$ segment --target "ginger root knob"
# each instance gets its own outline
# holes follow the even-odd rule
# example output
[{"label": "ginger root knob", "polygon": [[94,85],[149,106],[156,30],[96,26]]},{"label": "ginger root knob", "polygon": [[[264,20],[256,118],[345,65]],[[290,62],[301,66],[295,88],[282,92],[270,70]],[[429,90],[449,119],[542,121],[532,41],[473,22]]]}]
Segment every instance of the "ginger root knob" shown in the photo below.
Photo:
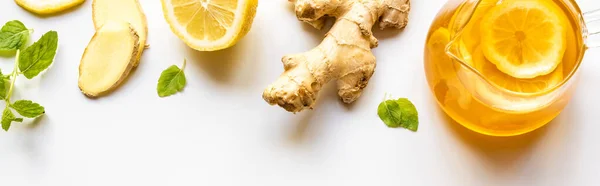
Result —
[{"label": "ginger root knob", "polygon": [[311,50],[303,53],[284,56],[282,60],[285,70],[280,77],[263,91],[263,99],[271,105],[277,104],[290,112],[299,112],[307,108],[312,109],[322,86],[332,80],[337,80],[338,95],[346,103],[350,103],[356,100],[361,94],[374,72],[376,60],[370,49],[377,46],[377,40],[372,34],[371,30],[375,23],[379,21],[381,29],[391,27],[400,29],[405,27],[408,21],[408,13],[410,9],[410,0],[289,0],[295,4],[296,15],[298,19],[311,25],[318,29],[322,27],[325,16],[333,17],[337,20],[320,44]]}]

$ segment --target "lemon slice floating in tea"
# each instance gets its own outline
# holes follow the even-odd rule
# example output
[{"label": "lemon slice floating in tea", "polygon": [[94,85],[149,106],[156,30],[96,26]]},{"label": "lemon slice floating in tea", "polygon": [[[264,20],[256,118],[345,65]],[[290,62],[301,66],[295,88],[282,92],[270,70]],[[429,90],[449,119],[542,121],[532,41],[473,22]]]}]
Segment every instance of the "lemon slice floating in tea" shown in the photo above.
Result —
[{"label": "lemon slice floating in tea", "polygon": [[[491,83],[495,84],[500,87],[513,91],[517,92],[530,93],[543,92],[552,88],[561,83],[564,77],[563,70],[563,65],[559,65],[554,71],[549,74],[540,76],[536,78],[532,79],[521,79],[513,77],[507,74],[500,71],[486,58],[481,50],[477,49],[473,55],[474,67]],[[486,94],[488,90],[484,87],[478,87],[477,90],[479,94],[488,95]]]},{"label": "lemon slice floating in tea", "polygon": [[496,65],[497,69],[515,78],[533,78],[549,74],[554,71],[561,62],[566,48],[566,37],[567,29],[565,25],[569,24],[560,8],[550,0],[505,0],[499,5],[493,8],[482,18],[481,29],[481,41],[482,51],[490,62]]},{"label": "lemon slice floating in tea", "polygon": [[256,11],[258,0],[176,0],[161,0],[163,7],[164,16],[174,33],[190,47],[200,51],[211,51],[223,49],[232,46],[250,30]]}]

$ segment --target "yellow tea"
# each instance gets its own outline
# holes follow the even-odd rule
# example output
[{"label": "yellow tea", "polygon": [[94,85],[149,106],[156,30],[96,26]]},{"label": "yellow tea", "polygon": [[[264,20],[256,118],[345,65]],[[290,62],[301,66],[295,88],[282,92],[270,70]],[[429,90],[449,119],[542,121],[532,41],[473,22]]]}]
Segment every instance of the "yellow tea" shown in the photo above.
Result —
[{"label": "yellow tea", "polygon": [[578,9],[572,0],[483,0],[462,2],[458,0],[451,0],[437,16],[432,25],[426,41],[425,56],[425,68],[428,82],[439,104],[448,115],[465,127],[484,134],[499,136],[507,136],[525,133],[541,127],[557,116],[567,103],[573,91],[573,77],[585,50],[583,42]]}]

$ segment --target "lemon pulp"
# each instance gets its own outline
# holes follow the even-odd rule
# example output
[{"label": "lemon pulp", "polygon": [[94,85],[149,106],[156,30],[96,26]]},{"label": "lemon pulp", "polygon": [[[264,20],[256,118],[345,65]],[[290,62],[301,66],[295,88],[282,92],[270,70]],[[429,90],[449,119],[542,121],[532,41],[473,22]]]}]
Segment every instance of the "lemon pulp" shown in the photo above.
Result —
[{"label": "lemon pulp", "polygon": [[172,31],[189,46],[197,50],[208,51],[223,49],[232,46],[248,32],[251,26],[255,14],[258,0],[161,0],[163,5],[163,10],[165,18],[171,27]]}]

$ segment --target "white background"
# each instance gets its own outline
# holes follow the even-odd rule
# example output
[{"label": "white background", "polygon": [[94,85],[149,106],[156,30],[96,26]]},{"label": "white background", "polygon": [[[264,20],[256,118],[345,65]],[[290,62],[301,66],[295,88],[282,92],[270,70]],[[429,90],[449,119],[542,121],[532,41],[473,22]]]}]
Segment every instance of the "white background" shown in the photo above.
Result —
[{"label": "white background", "polygon": [[[11,0],[0,1],[0,24],[17,18],[36,31],[32,38],[36,40],[49,29],[58,31],[60,39],[59,50],[53,66],[42,77],[31,80],[18,78],[15,99],[30,99],[45,105],[47,114],[36,121],[27,120],[24,124],[14,124],[9,132],[0,132],[0,185],[59,185],[63,186],[104,185],[463,185],[600,185],[600,114],[600,55],[598,50],[589,50],[581,69],[581,81],[573,100],[559,117],[545,127],[525,135],[507,138],[488,137],[474,133],[449,120],[437,106],[428,88],[423,68],[423,47],[429,24],[445,0],[413,0],[410,24],[404,31],[375,31],[375,36],[380,39],[380,46],[373,50],[378,59],[377,69],[362,97],[353,105],[345,105],[338,100],[334,86],[328,86],[322,91],[315,110],[294,115],[264,102],[261,97],[263,89],[278,77],[283,69],[279,58],[286,54],[305,51],[317,45],[325,32],[316,30],[296,20],[291,4],[284,0],[261,0],[253,27],[247,36],[232,48],[216,52],[196,52],[185,46],[170,30],[164,19],[159,0],[140,0],[149,22],[149,49],[144,52],[141,64],[124,85],[107,97],[92,101],[81,94],[77,86],[79,60],[94,31],[91,16],[91,0],[68,12],[50,17],[38,17],[21,9]],[[402,129],[389,129],[377,118],[376,109],[386,93],[399,97],[408,97],[415,103],[420,114],[419,131],[415,133]],[[180,65],[185,57],[189,60],[186,72],[188,84],[184,92],[165,99],[158,98],[155,88],[161,71],[174,64]],[[13,58],[0,57],[0,66],[6,73],[12,69]],[[583,9],[600,8],[600,1],[586,0]]]}]

